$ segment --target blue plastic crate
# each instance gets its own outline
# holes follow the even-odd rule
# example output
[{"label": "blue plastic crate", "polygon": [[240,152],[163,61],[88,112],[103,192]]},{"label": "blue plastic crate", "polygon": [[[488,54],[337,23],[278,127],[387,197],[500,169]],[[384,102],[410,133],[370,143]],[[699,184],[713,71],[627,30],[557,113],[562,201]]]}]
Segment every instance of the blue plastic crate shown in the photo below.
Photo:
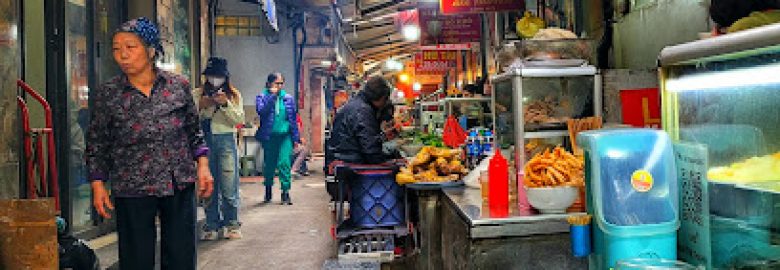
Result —
[{"label": "blue plastic crate", "polygon": [[396,183],[393,171],[389,170],[377,170],[375,171],[366,171],[358,172],[355,178],[348,182],[351,191],[350,208],[350,220],[355,226],[369,228],[402,225],[405,221],[404,195],[403,188]]}]

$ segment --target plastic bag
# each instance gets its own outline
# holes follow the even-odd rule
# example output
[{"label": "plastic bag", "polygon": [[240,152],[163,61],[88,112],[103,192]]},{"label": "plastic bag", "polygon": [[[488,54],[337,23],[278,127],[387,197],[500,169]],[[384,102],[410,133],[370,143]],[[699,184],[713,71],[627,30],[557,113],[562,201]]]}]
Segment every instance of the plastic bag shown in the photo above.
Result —
[{"label": "plastic bag", "polygon": [[531,38],[541,29],[545,29],[545,22],[540,18],[533,15],[530,11],[526,11],[523,17],[516,22],[516,29],[518,36],[525,38]]}]

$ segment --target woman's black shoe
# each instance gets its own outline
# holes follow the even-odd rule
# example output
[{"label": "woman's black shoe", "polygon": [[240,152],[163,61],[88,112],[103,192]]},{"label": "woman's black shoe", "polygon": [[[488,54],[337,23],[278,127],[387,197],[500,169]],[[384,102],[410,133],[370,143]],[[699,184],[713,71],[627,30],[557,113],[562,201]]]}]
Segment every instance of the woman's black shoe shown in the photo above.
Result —
[{"label": "woman's black shoe", "polygon": [[289,193],[285,191],[283,191],[281,196],[282,198],[282,205],[292,205],[291,199]]}]

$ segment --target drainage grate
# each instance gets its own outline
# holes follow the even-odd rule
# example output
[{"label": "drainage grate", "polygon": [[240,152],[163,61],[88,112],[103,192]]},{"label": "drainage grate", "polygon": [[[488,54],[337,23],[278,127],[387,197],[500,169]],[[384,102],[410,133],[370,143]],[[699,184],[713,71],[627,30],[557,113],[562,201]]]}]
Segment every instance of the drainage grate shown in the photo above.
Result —
[{"label": "drainage grate", "polygon": [[384,262],[393,260],[395,247],[394,234],[363,234],[352,236],[339,241],[339,259],[372,259]]}]

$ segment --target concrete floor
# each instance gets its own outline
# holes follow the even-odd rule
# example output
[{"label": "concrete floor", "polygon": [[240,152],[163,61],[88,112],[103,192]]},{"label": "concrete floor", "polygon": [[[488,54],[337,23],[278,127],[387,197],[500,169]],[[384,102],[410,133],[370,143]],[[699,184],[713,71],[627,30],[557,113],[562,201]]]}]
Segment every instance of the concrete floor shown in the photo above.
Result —
[{"label": "concrete floor", "polygon": [[[280,197],[278,181],[275,186],[274,199],[271,204],[261,204],[263,187],[258,178],[242,178],[241,191],[242,206],[240,210],[243,238],[236,240],[205,241],[199,243],[198,269],[322,269],[324,261],[335,257],[335,245],[330,234],[332,219],[328,205],[328,196],[325,189],[323,174],[317,169],[322,167],[322,160],[315,160],[309,163],[313,175],[293,181],[291,190],[292,206],[279,205]],[[116,244],[108,244],[97,252],[104,267],[114,265],[108,269],[116,269]],[[203,211],[199,208],[199,220],[203,220]]]},{"label": "concrete floor", "polygon": [[[314,173],[310,176],[295,180],[291,190],[292,206],[279,205],[279,193],[277,184],[274,194],[274,201],[269,204],[261,204],[263,188],[261,183],[245,183],[241,185],[242,205],[240,215],[244,239],[200,242],[198,263],[200,269],[321,269],[324,262],[335,254],[333,241],[330,235],[331,217],[328,205],[328,198],[324,184],[324,176],[320,173]],[[310,168],[322,168],[316,161],[310,164]]]}]

